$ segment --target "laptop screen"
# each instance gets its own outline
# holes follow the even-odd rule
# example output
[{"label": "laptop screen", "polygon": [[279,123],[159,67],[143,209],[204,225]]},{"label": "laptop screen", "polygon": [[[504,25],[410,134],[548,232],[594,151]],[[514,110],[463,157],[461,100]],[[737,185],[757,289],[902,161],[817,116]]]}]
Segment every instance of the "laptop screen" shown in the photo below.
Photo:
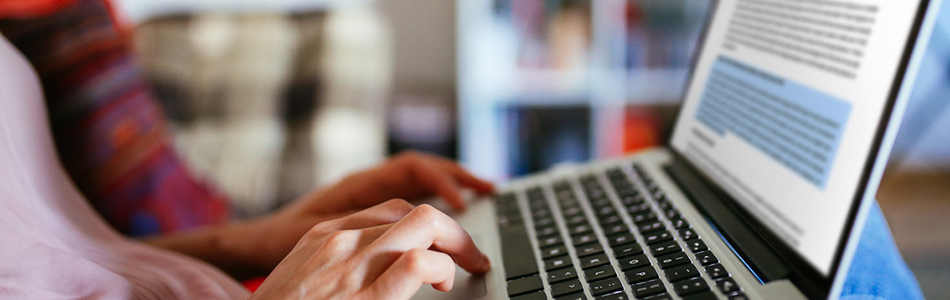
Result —
[{"label": "laptop screen", "polygon": [[686,94],[685,102],[672,137],[671,145],[727,192],[743,207],[821,273],[828,276],[862,178],[900,66],[920,1],[813,0],[720,0],[713,15]]}]

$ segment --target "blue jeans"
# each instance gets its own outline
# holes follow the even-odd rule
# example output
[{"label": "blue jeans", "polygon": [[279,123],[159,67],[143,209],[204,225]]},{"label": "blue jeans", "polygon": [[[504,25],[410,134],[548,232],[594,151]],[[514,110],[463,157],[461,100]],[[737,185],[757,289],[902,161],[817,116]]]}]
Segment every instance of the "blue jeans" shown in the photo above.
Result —
[{"label": "blue jeans", "polygon": [[859,245],[841,294],[841,300],[900,299],[924,299],[923,294],[915,277],[906,264],[897,249],[889,229],[877,203],[874,203],[865,227],[860,238]]}]

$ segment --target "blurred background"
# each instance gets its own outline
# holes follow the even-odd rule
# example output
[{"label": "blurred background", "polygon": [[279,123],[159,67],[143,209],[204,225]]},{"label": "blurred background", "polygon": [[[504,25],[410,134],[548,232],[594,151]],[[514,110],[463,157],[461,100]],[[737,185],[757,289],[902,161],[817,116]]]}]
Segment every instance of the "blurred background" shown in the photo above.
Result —
[{"label": "blurred background", "polygon": [[[662,143],[668,132],[686,80],[688,65],[710,3],[698,0],[271,0],[120,0],[118,5],[134,28],[135,46],[176,134],[176,146],[195,171],[212,180],[232,197],[237,215],[247,217],[266,213],[312,188],[334,182],[346,174],[372,165],[392,154],[411,148],[458,159],[479,175],[498,181],[548,168],[556,164],[623,155]],[[944,6],[878,197],[901,251],[930,299],[950,299],[950,207],[950,34],[950,6]]]}]

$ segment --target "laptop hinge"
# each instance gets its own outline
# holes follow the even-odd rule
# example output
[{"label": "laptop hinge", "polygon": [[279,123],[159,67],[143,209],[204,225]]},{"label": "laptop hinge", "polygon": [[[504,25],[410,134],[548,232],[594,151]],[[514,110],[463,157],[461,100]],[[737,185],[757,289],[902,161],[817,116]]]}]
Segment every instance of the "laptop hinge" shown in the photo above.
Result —
[{"label": "laptop hinge", "polygon": [[693,203],[717,228],[733,249],[740,257],[763,282],[767,282],[788,277],[790,270],[786,264],[757,232],[756,228],[750,225],[734,205],[722,197],[729,197],[723,193],[718,193],[699,177],[689,165],[678,157],[668,165],[663,168]]}]

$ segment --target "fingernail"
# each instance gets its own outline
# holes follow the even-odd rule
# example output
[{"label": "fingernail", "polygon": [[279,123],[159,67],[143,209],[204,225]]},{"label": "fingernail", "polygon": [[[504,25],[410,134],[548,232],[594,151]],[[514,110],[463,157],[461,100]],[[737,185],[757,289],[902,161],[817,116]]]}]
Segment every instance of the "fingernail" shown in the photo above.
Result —
[{"label": "fingernail", "polygon": [[486,270],[486,271],[491,269],[491,262],[489,258],[486,254],[482,253],[483,265],[484,270]]}]

